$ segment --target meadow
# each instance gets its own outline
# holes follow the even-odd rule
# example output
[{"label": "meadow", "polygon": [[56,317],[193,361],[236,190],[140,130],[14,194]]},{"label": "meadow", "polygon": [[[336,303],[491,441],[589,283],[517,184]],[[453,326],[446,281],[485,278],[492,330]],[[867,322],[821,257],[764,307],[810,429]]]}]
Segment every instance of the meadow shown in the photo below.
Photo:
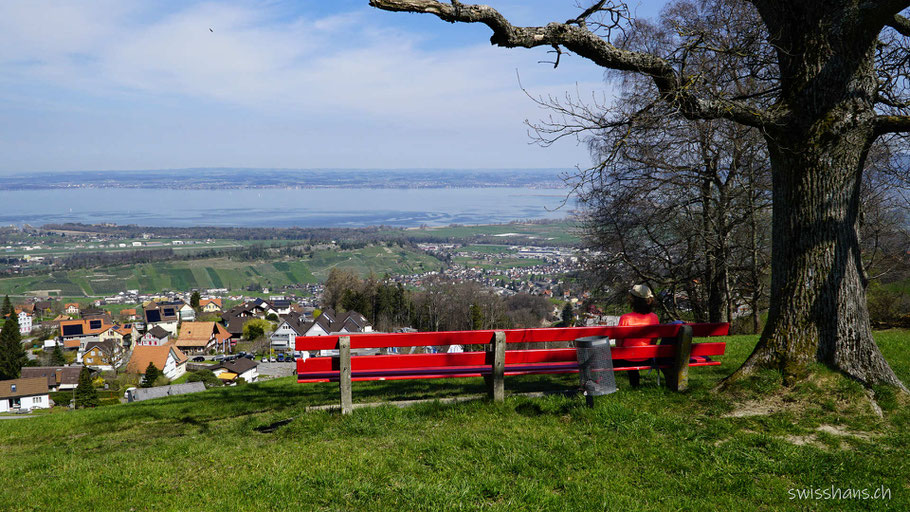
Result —
[{"label": "meadow", "polygon": [[289,284],[315,283],[324,280],[332,267],[348,268],[363,276],[373,272],[380,276],[385,273],[412,273],[438,269],[441,263],[429,255],[406,248],[376,245],[352,250],[316,250],[308,258],[264,261],[244,261],[225,258],[211,258],[183,261],[146,263],[130,265],[108,266],[101,268],[54,272],[50,274],[0,279],[0,295],[18,296],[32,294],[77,297],[81,296],[98,297],[108,296],[129,289],[137,289],[142,293],[154,293],[164,290],[186,291],[193,289],[224,288],[238,290],[251,284],[273,287]]},{"label": "meadow", "polygon": [[[432,401],[401,409],[390,405],[358,409],[350,417],[327,411],[306,411],[308,406],[335,403],[337,388],[334,384],[299,384],[289,378],[151,401],[86,410],[45,413],[32,418],[0,422],[0,501],[4,510],[499,510],[910,510],[910,410],[907,397],[889,388],[874,389],[880,417],[862,387],[827,370],[817,369],[810,381],[785,389],[774,372],[767,372],[722,392],[711,392],[716,383],[745,359],[757,340],[752,336],[732,336],[721,366],[692,369],[690,391],[677,395],[657,386],[653,375],[644,376],[642,388],[630,389],[621,375],[619,392],[599,399],[594,408],[586,408],[581,397],[556,394],[541,398],[519,395],[522,391],[568,390],[577,384],[572,376],[507,378],[508,397],[503,404],[482,400],[454,403]],[[484,391],[480,378],[354,383],[355,403],[462,396]],[[880,347],[904,382],[910,381],[910,331],[876,332]],[[845,499],[834,501],[798,498],[794,490],[831,488],[887,489],[891,496],[884,500]]]}]

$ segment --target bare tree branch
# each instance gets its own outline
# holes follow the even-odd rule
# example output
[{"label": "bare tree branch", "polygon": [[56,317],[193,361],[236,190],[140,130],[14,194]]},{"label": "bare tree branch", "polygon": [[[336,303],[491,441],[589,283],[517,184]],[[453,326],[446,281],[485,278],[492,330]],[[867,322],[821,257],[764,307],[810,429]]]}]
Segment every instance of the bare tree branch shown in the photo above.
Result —
[{"label": "bare tree branch", "polygon": [[521,47],[528,48],[543,46],[562,46],[602,67],[622,71],[631,71],[647,75],[654,81],[661,95],[661,99],[678,108],[683,115],[691,119],[729,119],[748,126],[761,127],[772,125],[783,119],[782,113],[771,113],[740,101],[721,99],[706,99],[698,97],[692,90],[689,76],[680,76],[666,60],[649,53],[620,49],[580,24],[560,23],[551,23],[543,27],[515,27],[498,11],[486,5],[466,5],[454,0],[450,4],[434,0],[370,0],[370,6],[389,11],[424,13],[432,14],[447,22],[483,23],[492,30],[491,44],[509,48]]},{"label": "bare tree branch", "polygon": [[910,132],[910,116],[904,115],[879,115],[875,119],[874,129],[876,136],[888,133],[903,133]]},{"label": "bare tree branch", "polygon": [[895,29],[899,33],[904,36],[910,37],[910,20],[903,16],[897,14],[886,24]]}]

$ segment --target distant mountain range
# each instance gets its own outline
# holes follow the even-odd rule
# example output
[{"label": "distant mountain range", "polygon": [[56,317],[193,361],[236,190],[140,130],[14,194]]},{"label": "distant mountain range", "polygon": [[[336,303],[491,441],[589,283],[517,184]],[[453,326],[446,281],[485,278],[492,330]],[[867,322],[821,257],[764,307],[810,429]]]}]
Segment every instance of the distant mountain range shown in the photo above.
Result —
[{"label": "distant mountain range", "polygon": [[22,190],[76,188],[145,188],[168,189],[233,189],[256,188],[481,188],[498,187],[533,188],[564,188],[561,176],[568,169],[280,169],[258,168],[192,168],[160,170],[46,172],[0,176],[0,190]]}]

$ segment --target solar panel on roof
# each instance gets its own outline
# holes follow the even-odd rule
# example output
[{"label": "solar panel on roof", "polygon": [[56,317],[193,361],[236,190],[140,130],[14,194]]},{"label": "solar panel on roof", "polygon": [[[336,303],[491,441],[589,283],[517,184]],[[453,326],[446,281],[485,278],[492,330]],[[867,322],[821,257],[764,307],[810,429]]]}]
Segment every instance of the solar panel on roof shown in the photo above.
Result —
[{"label": "solar panel on roof", "polygon": [[89,325],[90,329],[97,329],[101,328],[102,324],[101,320],[90,320],[90,321]]},{"label": "solar panel on roof", "polygon": [[63,326],[63,336],[72,336],[84,334],[83,333],[81,324],[77,324],[75,325],[67,325]]},{"label": "solar panel on roof", "polygon": [[160,311],[156,310],[147,310],[146,313],[146,317],[148,322],[157,322],[161,321],[161,316]]},{"label": "solar panel on roof", "polygon": [[174,316],[175,314],[175,309],[171,308],[166,308],[163,310],[165,316]]}]

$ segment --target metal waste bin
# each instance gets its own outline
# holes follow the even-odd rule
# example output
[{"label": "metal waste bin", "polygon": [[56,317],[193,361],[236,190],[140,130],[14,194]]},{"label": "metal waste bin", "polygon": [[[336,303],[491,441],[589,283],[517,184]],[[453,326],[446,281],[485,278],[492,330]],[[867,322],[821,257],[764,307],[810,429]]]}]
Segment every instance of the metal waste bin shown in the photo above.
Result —
[{"label": "metal waste bin", "polygon": [[612,393],[616,391],[616,386],[611,356],[609,338],[596,336],[575,339],[575,343],[579,368],[580,385],[584,391],[588,405],[593,407],[594,397]]}]

